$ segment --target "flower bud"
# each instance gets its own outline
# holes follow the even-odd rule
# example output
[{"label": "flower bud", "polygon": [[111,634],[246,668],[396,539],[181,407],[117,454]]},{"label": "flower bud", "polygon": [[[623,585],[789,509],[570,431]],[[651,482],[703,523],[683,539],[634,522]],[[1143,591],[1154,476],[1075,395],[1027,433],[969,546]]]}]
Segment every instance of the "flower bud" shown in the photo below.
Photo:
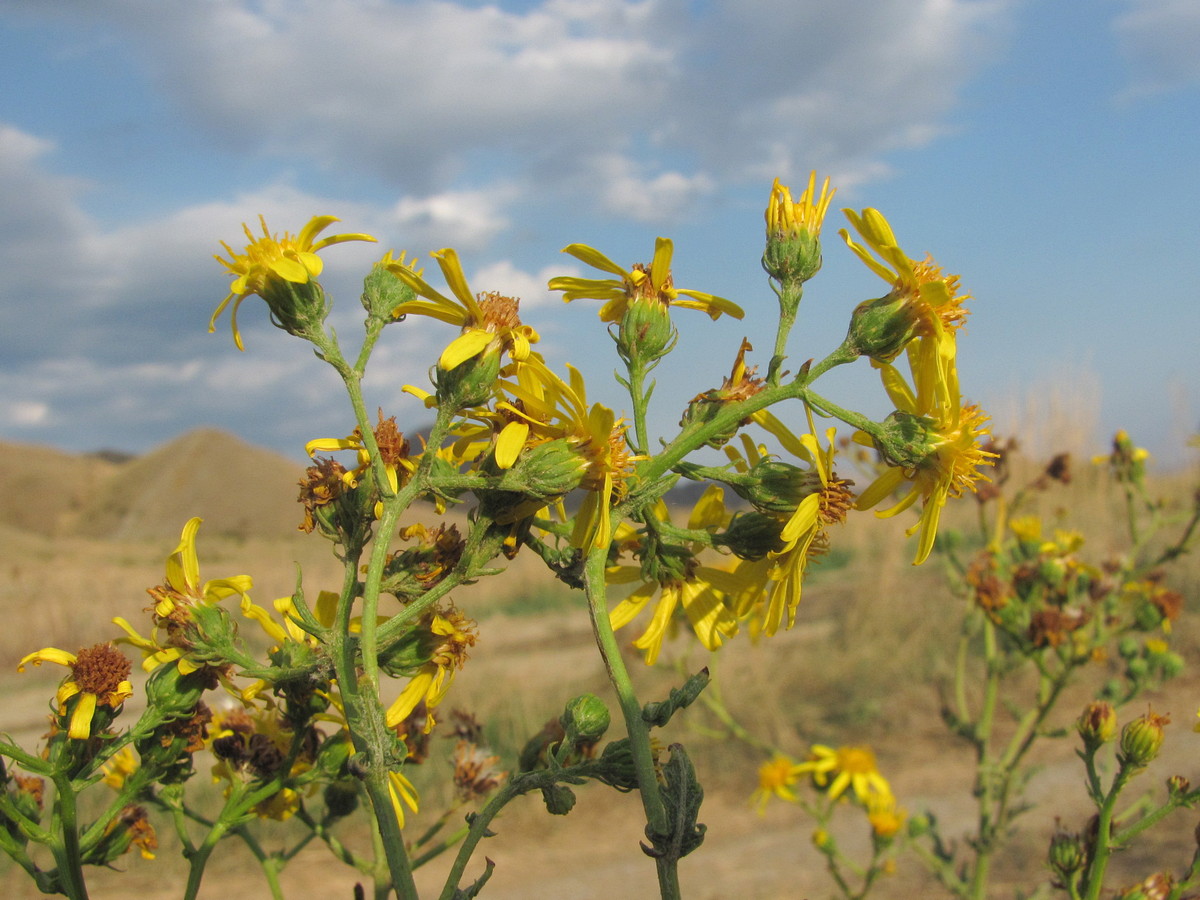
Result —
[{"label": "flower bud", "polygon": [[1116,713],[1111,704],[1101,701],[1094,701],[1087,706],[1076,723],[1076,727],[1088,750],[1093,750],[1115,738],[1118,723]]},{"label": "flower bud", "polygon": [[602,700],[589,692],[569,701],[559,721],[564,730],[566,743],[573,748],[586,744],[594,744],[601,739],[609,727],[611,720],[610,712]]},{"label": "flower bud", "polygon": [[1052,836],[1049,848],[1048,861],[1051,868],[1064,883],[1068,883],[1072,874],[1080,870],[1086,862],[1087,853],[1079,834],[1059,829]]},{"label": "flower bud", "polygon": [[882,363],[891,362],[918,334],[920,319],[907,294],[894,291],[885,296],[860,303],[853,312],[844,345],[856,353]]},{"label": "flower bud", "polygon": [[261,294],[269,307],[272,323],[292,335],[310,340],[321,336],[323,322],[330,312],[331,306],[320,284],[313,279],[300,283],[277,277],[267,278]]},{"label": "flower bud", "polygon": [[810,175],[806,190],[801,195],[798,201],[793,201],[789,188],[775,179],[765,212],[766,228],[766,244],[761,265],[768,274],[786,288],[798,287],[815,275],[822,266],[820,234],[825,214],[835,191],[830,191],[827,177],[818,193],[815,172]]},{"label": "flower bud", "polygon": [[1121,735],[1119,760],[1123,766],[1134,768],[1143,768],[1158,756],[1164,739],[1164,726],[1170,722],[1169,716],[1160,716],[1151,712],[1128,723],[1124,728]]},{"label": "flower bud", "polygon": [[931,419],[896,409],[880,425],[881,433],[872,436],[874,445],[889,465],[909,468],[918,467],[928,459],[936,450],[932,439],[934,424]]},{"label": "flower bud", "polygon": [[404,251],[398,260],[393,259],[390,250],[382,259],[375,263],[371,271],[364,280],[364,289],[361,299],[362,304],[371,316],[386,321],[397,321],[403,317],[396,318],[392,312],[402,304],[414,301],[417,297],[414,289],[395,275],[391,269],[396,266],[404,266],[411,270],[416,260],[406,263]]},{"label": "flower bud", "polygon": [[565,439],[556,439],[527,449],[521,453],[514,465],[504,472],[499,485],[502,490],[519,493],[529,498],[545,500],[563,495],[578,487],[586,470],[587,464]]},{"label": "flower bud", "polygon": [[354,812],[359,803],[357,783],[353,781],[336,781],[328,784],[325,789],[323,795],[326,807],[326,814],[330,819],[345,817]]},{"label": "flower bud", "polygon": [[622,359],[631,364],[647,368],[671,351],[677,339],[677,332],[672,323],[668,305],[656,298],[639,299],[629,303],[619,323],[615,339],[618,351]]},{"label": "flower bud", "polygon": [[502,361],[501,347],[497,346],[488,348],[448,370],[438,365],[435,371],[436,394],[439,407],[447,407],[456,410],[481,405],[491,398],[494,386],[499,376]]},{"label": "flower bud", "polygon": [[764,458],[751,468],[747,477],[730,485],[737,494],[748,501],[757,509],[764,512],[793,513],[804,498],[822,488],[819,474],[779,461]]},{"label": "flower bud", "polygon": [[740,513],[734,517],[725,533],[721,536],[723,541],[737,557],[751,561],[761,559],[771,552],[782,550],[783,542],[780,536],[784,524],[777,519],[759,512]]}]

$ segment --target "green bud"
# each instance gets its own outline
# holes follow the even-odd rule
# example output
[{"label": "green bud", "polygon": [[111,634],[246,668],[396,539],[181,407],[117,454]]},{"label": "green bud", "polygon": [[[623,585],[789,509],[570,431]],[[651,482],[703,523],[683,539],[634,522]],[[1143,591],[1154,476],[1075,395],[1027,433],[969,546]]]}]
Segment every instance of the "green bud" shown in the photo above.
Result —
[{"label": "green bud", "polygon": [[1169,716],[1160,716],[1151,712],[1128,723],[1124,728],[1121,735],[1119,760],[1123,766],[1134,768],[1143,768],[1158,756],[1164,739],[1164,726],[1170,722]]},{"label": "green bud", "polygon": [[502,361],[498,345],[464,361],[449,371],[437,365],[435,373],[436,394],[439,406],[459,410],[468,407],[481,405],[491,398],[494,385],[498,379]]},{"label": "green bud", "polygon": [[322,324],[330,311],[331,305],[319,283],[312,280],[301,283],[292,282],[282,278],[269,278],[260,294],[269,307],[272,323],[292,335],[313,341],[322,337],[323,331]]},{"label": "green bud", "polygon": [[917,336],[919,320],[907,296],[894,291],[885,296],[860,303],[853,312],[844,346],[858,354],[882,363],[891,362]]},{"label": "green bud", "polygon": [[527,449],[520,454],[512,468],[505,470],[498,483],[502,490],[521,494],[524,498],[549,499],[563,495],[578,487],[586,470],[586,464],[565,439],[557,439]]},{"label": "green bud", "polygon": [[822,254],[819,234],[814,234],[805,229],[800,229],[794,232],[782,231],[768,232],[761,264],[768,275],[783,285],[799,285],[815,276],[822,266]]},{"label": "green bud", "polygon": [[619,324],[614,338],[621,358],[630,364],[648,368],[673,349],[678,334],[672,323],[668,306],[656,298],[642,299],[638,298],[629,303]]},{"label": "green bud", "polygon": [[327,785],[323,794],[327,812],[329,818],[341,818],[349,815],[355,811],[359,802],[357,782],[347,780],[331,782]]},{"label": "green bud", "polygon": [[909,468],[921,466],[935,450],[931,436],[933,423],[931,419],[895,409],[880,425],[881,433],[873,436],[875,446],[889,465]]},{"label": "green bud", "polygon": [[910,838],[919,838],[931,832],[933,828],[933,824],[927,815],[915,815],[908,820],[907,827],[907,833]]},{"label": "green bud", "polygon": [[783,542],[780,536],[784,524],[776,518],[759,512],[736,514],[721,539],[735,555],[742,559],[751,560],[761,559],[769,553],[782,549]]},{"label": "green bud", "polygon": [[203,693],[217,685],[213,674],[202,669],[183,674],[175,662],[158,666],[148,678],[144,688],[148,713],[152,712],[164,722],[192,716]]},{"label": "green bud", "polygon": [[[696,396],[688,405],[679,423],[682,428],[698,427],[713,421],[725,408],[728,402],[717,389],[711,389]],[[721,431],[713,434],[706,441],[704,445],[719,449],[735,436],[743,423],[737,420]]]},{"label": "green bud", "polygon": [[754,465],[746,476],[729,485],[733,490],[760,511],[792,514],[805,497],[821,489],[820,477],[815,473],[780,461],[765,459]]},{"label": "green bud", "polygon": [[566,743],[573,748],[586,744],[594,744],[601,739],[609,727],[611,720],[610,712],[602,700],[589,692],[569,701],[559,721],[564,730]]},{"label": "green bud", "polygon": [[[389,270],[389,266],[394,266],[398,263],[391,259],[389,254],[387,258],[375,263],[371,271],[364,280],[364,289],[361,300],[363,306],[371,316],[388,322],[396,320],[392,311],[402,304],[413,301],[416,297],[414,290]],[[399,263],[403,264],[403,252]]]},{"label": "green bud", "polygon": [[1086,862],[1087,856],[1086,849],[1079,835],[1059,829],[1051,838],[1048,857],[1048,861],[1051,868],[1065,883],[1069,880],[1069,876],[1082,868]]},{"label": "green bud", "polygon": [[1076,726],[1077,730],[1084,742],[1086,748],[1093,750],[1115,738],[1118,723],[1116,713],[1111,704],[1101,701],[1094,701],[1086,707],[1077,721]]}]

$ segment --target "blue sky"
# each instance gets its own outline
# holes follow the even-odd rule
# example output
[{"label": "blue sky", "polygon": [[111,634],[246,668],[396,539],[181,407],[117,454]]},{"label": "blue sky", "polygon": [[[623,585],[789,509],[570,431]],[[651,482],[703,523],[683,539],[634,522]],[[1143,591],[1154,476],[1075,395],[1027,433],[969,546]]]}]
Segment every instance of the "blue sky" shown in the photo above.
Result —
[{"label": "blue sky", "polygon": [[[1192,0],[881,0],[835,3],[798,0],[554,0],[506,3],[357,0],[4,0],[0,15],[0,439],[142,452],[195,426],[218,426],[298,459],[307,438],[345,434],[353,427],[337,381],[302,344],[271,327],[259,300],[243,305],[244,354],[234,348],[226,327],[208,335],[207,320],[229,284],[211,255],[263,212],[273,230],[298,230],[314,213],[340,216],[339,229],[377,234],[382,246],[338,245],[325,253],[334,324],[348,341],[361,318],[358,281],[381,250],[458,248],[473,289],[517,294],[550,362],[583,368],[594,396],[626,409],[610,379],[615,360],[592,303],[563,304],[543,289],[552,274],[582,274],[583,266],[558,252],[567,242],[589,242],[624,264],[648,260],[657,234],[676,240],[676,284],[728,296],[748,310],[742,323],[679,311],[680,349],[659,368],[653,424],[667,432],[691,395],[720,383],[744,334],[763,352],[772,343],[774,302],[761,272],[762,209],[775,174],[799,188],[812,167],[835,179],[838,206],[879,207],[912,257],[931,253],[975,297],[959,360],[964,393],[992,413],[998,434],[1021,428],[1043,449],[1068,436],[1100,447],[1121,426],[1168,464],[1188,459],[1181,442],[1199,428],[1200,171],[1200,5]],[[840,212],[826,224],[825,270],[809,285],[790,349],[794,363],[823,355],[840,341],[851,308],[883,287],[839,242]],[[443,324],[411,320],[389,330],[368,379],[369,402],[414,428],[426,418],[399,387],[417,382],[452,335]],[[883,415],[888,411],[871,371],[863,364],[830,377],[824,392],[844,405]]]}]

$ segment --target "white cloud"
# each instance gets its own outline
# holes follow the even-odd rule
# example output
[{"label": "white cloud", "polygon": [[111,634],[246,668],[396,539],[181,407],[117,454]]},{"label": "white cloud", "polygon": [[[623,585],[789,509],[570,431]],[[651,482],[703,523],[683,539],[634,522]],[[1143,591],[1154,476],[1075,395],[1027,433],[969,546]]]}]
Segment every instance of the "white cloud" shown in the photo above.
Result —
[{"label": "white cloud", "polygon": [[1112,27],[1131,71],[1132,83],[1123,94],[1127,100],[1141,95],[1200,84],[1200,4],[1192,0],[1126,0],[1127,10],[1114,18]]},{"label": "white cloud", "polygon": [[701,6],[677,0],[552,0],[510,12],[500,5],[376,0],[226,0],[184,5],[135,0],[108,0],[94,13],[122,23],[138,53],[188,118],[231,147],[311,160],[321,166],[380,179],[406,196],[397,211],[405,218],[464,227],[468,240],[486,240],[488,229],[457,218],[456,192],[465,177],[523,186],[528,198],[573,205],[583,190],[597,210],[669,222],[685,206],[733,182],[799,177],[812,167],[877,170],[881,156],[898,147],[921,146],[940,134],[961,90],[998,45],[1012,0],[878,0],[864,17],[841,5],[775,0],[720,0]]},{"label": "white cloud", "polygon": [[550,292],[546,286],[551,277],[580,274],[578,268],[570,264],[545,266],[534,274],[516,268],[511,261],[504,260],[481,268],[470,278],[470,284],[486,291],[494,291],[519,299],[523,310],[556,302],[561,303],[561,294]]},{"label": "white cloud", "polygon": [[652,176],[641,175],[637,162],[626,157],[613,154],[595,160],[592,169],[598,189],[599,207],[620,218],[649,223],[681,221],[698,206],[698,202],[716,189],[715,181],[703,171],[690,176],[674,170]]},{"label": "white cloud", "polygon": [[420,255],[449,245],[466,252],[482,249],[500,232],[509,226],[509,219],[500,211],[503,204],[515,194],[511,187],[481,191],[449,191],[420,198],[406,196],[396,204],[393,211],[395,226],[407,248]]}]

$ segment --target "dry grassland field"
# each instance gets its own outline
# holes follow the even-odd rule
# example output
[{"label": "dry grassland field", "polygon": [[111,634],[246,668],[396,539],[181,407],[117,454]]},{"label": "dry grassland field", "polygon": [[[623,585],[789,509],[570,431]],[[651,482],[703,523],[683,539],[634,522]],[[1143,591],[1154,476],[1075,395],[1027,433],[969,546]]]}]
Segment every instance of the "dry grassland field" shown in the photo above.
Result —
[{"label": "dry grassland field", "polygon": [[[47,448],[0,444],[0,673],[0,728],[29,749],[44,731],[60,669],[51,665],[16,675],[16,661],[38,647],[76,648],[118,635],[110,620],[118,614],[138,623],[188,516],[206,519],[197,541],[203,578],[250,573],[260,605],[292,592],[298,564],[308,593],[339,584],[340,570],[322,538],[297,533],[296,464],[218,432],[196,432],[141,458],[69,455]],[[757,645],[740,635],[711,660],[682,640],[668,646],[658,668],[650,669],[627,647],[640,696],[652,700],[680,681],[671,664],[692,670],[713,663],[730,709],[751,730],[799,758],[810,743],[869,744],[909,814],[933,810],[951,835],[971,826],[973,768],[967,747],[949,736],[940,719],[937,686],[950,670],[961,610],[942,584],[937,558],[914,570],[910,548],[887,523],[858,515],[834,536],[834,551],[811,572],[795,628]],[[479,641],[445,705],[473,711],[509,768],[524,741],[576,694],[588,690],[608,699],[609,691],[581,598],[550,578],[533,558],[515,560],[516,576],[481,582],[453,597],[459,608],[480,621]],[[707,794],[699,818],[708,828],[705,844],[680,864],[684,895],[695,900],[825,897],[833,894],[811,841],[812,824],[794,806],[775,802],[762,817],[748,803],[764,754],[707,733],[714,721],[696,706],[673,722],[667,738],[687,743]],[[638,851],[642,820],[637,796],[589,786],[569,817],[550,817],[536,794],[521,799],[500,817],[481,851],[498,865],[482,896],[496,900],[538,897],[581,899],[657,897],[653,864]],[[1019,821],[1023,830],[997,861],[994,897],[1008,897],[1046,881],[1045,849],[1056,815],[1078,824],[1088,809],[1073,735],[1045,743],[1028,796],[1039,805]],[[1193,621],[1200,568],[1192,558],[1175,570],[1173,585],[1188,601],[1172,640],[1189,664],[1185,674],[1148,698],[1156,711],[1171,714],[1166,750],[1144,787],[1160,792],[1170,773],[1200,781],[1200,735],[1191,731],[1200,702],[1200,630]],[[122,873],[88,870],[93,898],[178,898],[183,870],[164,822],[158,860],[122,857]],[[1112,883],[1122,884],[1163,867],[1179,869],[1191,858],[1197,814],[1180,811],[1155,832],[1153,841],[1118,856]],[[1047,503],[1064,511],[1064,524],[1085,527],[1098,554],[1122,537],[1107,527],[1119,498],[1097,491],[1086,459],[1076,459],[1077,480]],[[282,873],[287,897],[350,899],[356,878],[314,843]],[[209,867],[201,897],[249,900],[270,895],[252,859],[229,843],[228,852]],[[895,898],[944,896],[910,857],[871,896]],[[429,810],[438,809],[436,782],[451,744],[441,740],[428,770],[412,776]],[[1062,703],[1060,724],[1068,726],[1114,663],[1097,662],[1088,684]],[[39,895],[5,859],[0,862],[0,895],[15,899]],[[847,807],[840,840],[851,851],[869,842],[862,814]],[[1198,482],[1195,472],[1156,476],[1155,491],[1182,495]],[[948,513],[946,528],[970,529],[977,505],[968,498]],[[417,875],[424,892],[442,883],[446,861],[437,859]],[[207,782],[207,761],[195,783]],[[137,693],[126,707],[139,710]]]}]

